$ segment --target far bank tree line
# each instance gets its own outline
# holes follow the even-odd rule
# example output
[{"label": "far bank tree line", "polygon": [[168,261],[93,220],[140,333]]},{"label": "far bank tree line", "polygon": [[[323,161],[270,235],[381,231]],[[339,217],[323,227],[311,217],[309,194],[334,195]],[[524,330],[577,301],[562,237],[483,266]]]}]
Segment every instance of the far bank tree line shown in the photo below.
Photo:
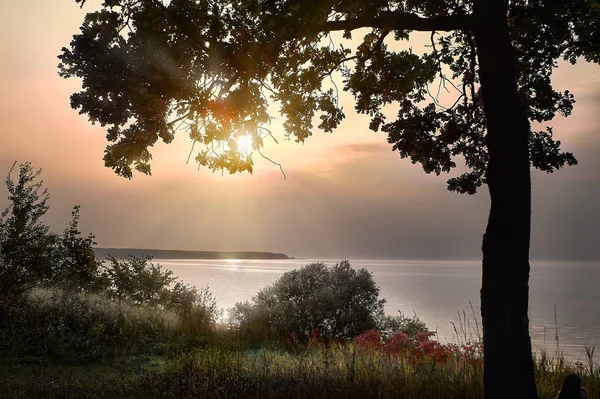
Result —
[{"label": "far bank tree line", "polygon": [[[215,327],[219,312],[216,301],[207,288],[199,289],[177,280],[173,273],[151,262],[149,257],[131,257],[121,260],[110,255],[106,261],[97,260],[93,247],[96,243],[92,234],[83,235],[79,229],[80,207],[74,205],[71,221],[61,234],[54,233],[41,219],[49,209],[49,194],[40,178],[41,170],[36,170],[27,162],[19,165],[13,164],[6,178],[9,206],[0,217],[0,327],[7,322],[2,320],[2,310],[23,299],[31,289],[42,287],[58,288],[66,295],[77,293],[99,294],[118,301],[173,310],[186,318],[191,316],[203,326]],[[229,310],[228,326],[239,333],[238,338],[253,343],[296,340],[304,342],[317,335],[320,339],[351,339],[372,328],[381,331],[384,339],[396,331],[402,331],[413,337],[419,332],[428,330],[417,317],[389,316],[384,315],[385,299],[379,299],[379,290],[370,272],[365,269],[353,269],[348,261],[343,261],[331,267],[319,262],[284,273],[276,282],[260,291],[251,301],[239,302]],[[18,169],[17,179],[12,177]],[[195,331],[207,332],[206,328]]]}]

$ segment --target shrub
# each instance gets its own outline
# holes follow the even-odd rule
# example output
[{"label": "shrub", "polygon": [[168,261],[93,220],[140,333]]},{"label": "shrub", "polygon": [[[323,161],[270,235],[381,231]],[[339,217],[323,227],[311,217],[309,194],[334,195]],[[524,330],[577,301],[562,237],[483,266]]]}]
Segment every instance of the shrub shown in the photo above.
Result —
[{"label": "shrub", "polygon": [[185,284],[181,282],[176,282],[172,288],[166,290],[164,295],[163,306],[178,313],[182,320],[182,329],[189,335],[204,333],[208,332],[215,326],[219,312],[216,299],[208,287],[199,288]]},{"label": "shrub", "polygon": [[242,339],[254,343],[264,342],[270,339],[270,331],[268,315],[266,309],[256,306],[250,302],[246,301],[242,302],[237,302],[233,307],[228,310],[228,323],[231,328],[237,331]]},{"label": "shrub", "polygon": [[382,347],[381,340],[381,336],[379,332],[373,329],[366,331],[354,338],[354,342],[357,348],[368,350],[377,350]]},{"label": "shrub", "polygon": [[252,303],[238,303],[231,311],[230,321],[232,325],[239,328],[260,331],[267,329],[267,334],[282,339],[288,338],[292,333],[303,342],[308,341],[311,330],[318,327],[324,339],[351,338],[365,331],[376,327],[377,323],[383,316],[384,299],[378,299],[379,289],[372,278],[372,274],[365,269],[354,270],[348,261],[343,261],[330,268],[323,263],[315,263],[284,273],[276,282],[262,290],[254,297]]},{"label": "shrub", "polygon": [[105,290],[109,284],[107,276],[102,271],[102,263],[96,259],[95,253],[93,248],[96,243],[93,235],[83,236],[78,228],[80,207],[78,205],[73,208],[72,215],[72,219],[68,227],[64,230],[63,234],[60,238],[58,247],[59,255],[58,264],[52,280],[53,285],[58,285],[69,291],[80,291],[97,292]]},{"label": "shrub", "polygon": [[150,257],[139,257],[131,256],[126,259],[120,259],[110,256],[105,267],[109,295],[118,299],[126,299],[138,304],[157,306],[177,312],[182,319],[184,329],[189,333],[206,333],[215,325],[218,314],[218,309],[216,300],[208,287],[199,288],[175,281],[176,279],[171,270],[164,270],[161,265],[150,262]]},{"label": "shrub", "polygon": [[161,304],[165,302],[169,285],[175,281],[176,277],[172,277],[172,271],[168,270],[163,270],[161,266],[150,262],[151,257],[139,257],[131,256],[125,259],[118,259],[109,255],[106,271],[110,284],[109,293],[113,296],[119,299],[127,299],[139,304],[147,304],[154,305]]},{"label": "shrub", "polygon": [[387,315],[383,316],[378,323],[378,329],[380,332],[383,340],[386,340],[398,331],[408,335],[409,338],[414,339],[416,338],[417,334],[424,332],[429,332],[424,322],[419,319],[416,314],[411,317],[407,317],[400,311],[398,311],[398,315],[393,316]]},{"label": "shrub", "polygon": [[411,339],[408,334],[401,331],[397,331],[390,336],[386,341],[385,348],[386,353],[401,353],[408,349],[411,345]]}]

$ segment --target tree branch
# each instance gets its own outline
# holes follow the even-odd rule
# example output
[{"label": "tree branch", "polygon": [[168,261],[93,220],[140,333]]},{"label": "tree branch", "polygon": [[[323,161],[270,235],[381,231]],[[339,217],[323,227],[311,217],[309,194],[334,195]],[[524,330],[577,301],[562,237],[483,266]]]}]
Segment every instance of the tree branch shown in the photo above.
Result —
[{"label": "tree branch", "polygon": [[320,32],[341,31],[339,30],[349,31],[361,28],[376,28],[386,30],[404,30],[427,31],[444,31],[463,30],[465,31],[473,29],[475,25],[475,19],[473,15],[459,15],[441,16],[425,18],[412,14],[394,11],[392,12],[384,12],[376,17],[361,17],[350,19],[335,21],[328,21],[314,26],[316,31]]},{"label": "tree branch", "polygon": [[287,177],[281,164],[274,161],[268,157],[266,157],[258,148],[258,153],[266,160],[278,166],[279,166],[281,172],[285,181],[287,178]]}]

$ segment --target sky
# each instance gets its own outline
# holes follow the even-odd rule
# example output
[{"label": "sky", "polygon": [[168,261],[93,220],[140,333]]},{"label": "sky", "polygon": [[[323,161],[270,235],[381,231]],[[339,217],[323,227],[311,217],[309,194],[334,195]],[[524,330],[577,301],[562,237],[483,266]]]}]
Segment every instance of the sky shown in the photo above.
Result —
[{"label": "sky", "polygon": [[[80,89],[78,80],[64,80],[57,76],[57,56],[76,33],[86,11],[91,11],[100,1],[89,1],[82,11],[72,0],[0,1],[0,175],[5,176],[13,162],[31,161],[35,168],[41,168],[45,186],[51,194],[50,209],[44,220],[58,233],[68,225],[72,205],[81,204],[81,231],[94,234],[99,246],[199,250],[246,250],[282,252],[291,256],[312,258],[473,259],[481,258],[481,241],[487,220],[490,199],[484,186],[476,196],[460,195],[446,191],[447,176],[426,175],[420,167],[392,152],[385,135],[368,130],[368,118],[354,114],[351,97],[341,97],[347,118],[333,134],[317,132],[303,144],[282,141],[266,145],[265,154],[281,163],[288,178],[284,179],[277,166],[257,158],[254,174],[221,175],[186,163],[191,144],[183,131],[171,145],[159,144],[153,148],[152,176],[136,175],[128,181],[105,167],[102,158],[106,144],[104,128],[90,125],[85,117],[69,107],[69,96]],[[576,155],[580,164],[548,175],[534,170],[531,259],[556,260],[600,260],[597,248],[600,231],[600,66],[581,62],[576,65],[561,63],[553,76],[554,88],[572,90],[577,102],[572,116],[554,120],[555,136],[563,142],[563,149]],[[0,209],[8,205],[6,189],[0,186]],[[272,125],[274,132],[281,132],[279,118]]]}]

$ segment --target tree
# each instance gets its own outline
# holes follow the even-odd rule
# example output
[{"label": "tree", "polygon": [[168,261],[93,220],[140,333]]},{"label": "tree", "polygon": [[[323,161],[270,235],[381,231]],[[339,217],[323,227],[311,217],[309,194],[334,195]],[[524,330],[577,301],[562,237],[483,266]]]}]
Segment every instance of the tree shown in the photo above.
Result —
[{"label": "tree", "polygon": [[95,238],[91,233],[87,236],[83,236],[79,230],[80,206],[76,204],[73,208],[71,221],[63,233],[59,240],[59,250],[60,256],[56,272],[53,277],[53,283],[61,285],[66,289],[70,291],[80,291],[82,290],[94,292],[101,291],[105,289],[107,285],[107,276],[103,275],[101,269],[102,263],[96,259],[96,257],[93,246],[96,245]]},{"label": "tree", "polygon": [[168,295],[168,288],[176,279],[171,270],[163,270],[161,265],[151,263],[149,256],[139,257],[131,256],[125,259],[118,259],[112,256],[107,259],[106,272],[107,276],[110,283],[109,292],[115,297],[119,299],[128,299],[139,304],[148,304],[153,305],[164,304],[166,295]]},{"label": "tree", "polygon": [[36,181],[41,173],[41,169],[34,172],[30,162],[26,162],[19,165],[19,173],[17,182],[11,178],[16,166],[16,161],[12,166],[6,178],[6,184],[9,194],[9,207],[4,210],[0,218],[0,299],[10,300],[39,283],[51,279],[56,261],[56,251],[57,237],[49,231],[49,226],[44,225],[40,220],[50,207],[46,204],[49,198],[48,189],[42,189],[43,181]]},{"label": "tree", "polygon": [[377,327],[383,318],[383,306],[386,300],[378,298],[379,290],[370,272],[363,268],[354,270],[348,261],[343,261],[329,268],[323,263],[314,263],[286,272],[271,285],[260,291],[253,299],[253,303],[237,303],[232,310],[230,319],[235,326],[253,335],[264,325],[276,338],[287,339],[293,334],[301,341],[307,341],[312,330],[319,328],[321,336],[328,339],[355,337],[365,331]]},{"label": "tree", "polygon": [[[549,172],[576,161],[572,154],[560,151],[560,143],[552,138],[552,130],[532,131],[530,122],[548,122],[557,114],[570,115],[575,98],[568,92],[556,92],[549,79],[558,59],[600,61],[600,6],[597,0],[394,0],[356,1],[244,0],[234,1],[202,0],[106,0],[101,10],[87,14],[80,31],[60,56],[60,76],[82,78],[83,90],[71,96],[71,105],[108,129],[105,164],[129,179],[134,169],[150,174],[151,147],[160,139],[169,143],[180,126],[188,132],[193,141],[203,146],[195,161],[214,170],[252,171],[252,154],[239,150],[239,142],[252,138],[253,151],[260,155],[264,138],[270,137],[268,103],[279,102],[287,137],[302,142],[312,134],[314,117],[318,113],[320,129],[329,132],[337,127],[345,115],[338,102],[336,85],[328,83],[332,74],[342,73],[345,89],[356,98],[355,111],[371,116],[369,128],[385,132],[393,149],[402,157],[421,163],[426,173],[450,172],[458,155],[464,159],[468,172],[448,180],[449,190],[472,194],[484,183],[488,186],[492,206],[483,242],[483,276],[481,296],[485,354],[485,397],[537,397],[527,317],[531,204],[530,166]],[[398,50],[398,42],[410,39],[410,31],[431,31],[432,50],[420,56],[409,50]],[[433,82],[449,87],[456,92],[456,102],[442,105],[428,88]],[[385,106],[395,103],[399,108],[396,118],[389,121]],[[343,38],[331,34],[343,31]]]}]

